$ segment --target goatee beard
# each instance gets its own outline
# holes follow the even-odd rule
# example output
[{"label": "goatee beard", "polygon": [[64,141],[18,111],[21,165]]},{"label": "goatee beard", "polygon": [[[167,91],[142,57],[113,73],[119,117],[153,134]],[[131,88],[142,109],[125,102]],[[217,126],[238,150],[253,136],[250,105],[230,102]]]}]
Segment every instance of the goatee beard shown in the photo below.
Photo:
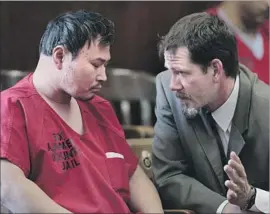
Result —
[{"label": "goatee beard", "polygon": [[187,119],[192,119],[196,117],[199,113],[199,110],[195,108],[188,108],[188,106],[186,104],[182,103],[182,112]]}]

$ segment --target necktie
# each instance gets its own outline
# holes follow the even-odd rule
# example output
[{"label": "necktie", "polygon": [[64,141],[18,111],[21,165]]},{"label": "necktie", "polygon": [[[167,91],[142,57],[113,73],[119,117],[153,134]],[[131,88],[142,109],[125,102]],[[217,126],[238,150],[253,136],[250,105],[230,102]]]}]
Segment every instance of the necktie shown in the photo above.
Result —
[{"label": "necktie", "polygon": [[[217,129],[217,125],[214,119],[211,114],[212,113],[207,113],[207,117],[208,121],[213,133],[219,148],[219,149],[221,160],[223,167],[227,164],[228,161],[226,155],[224,151],[223,145],[219,134]],[[224,171],[224,179],[227,180],[228,178],[226,173]]]}]

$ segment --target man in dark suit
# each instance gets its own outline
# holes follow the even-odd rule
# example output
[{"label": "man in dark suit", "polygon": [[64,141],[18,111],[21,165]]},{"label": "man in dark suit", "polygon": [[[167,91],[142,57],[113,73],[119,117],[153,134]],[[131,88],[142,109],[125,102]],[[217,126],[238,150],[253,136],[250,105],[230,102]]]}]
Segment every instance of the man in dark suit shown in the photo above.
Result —
[{"label": "man in dark suit", "polygon": [[160,51],[164,56],[167,70],[159,74],[156,81],[157,86],[155,135],[153,145],[153,170],[155,179],[164,207],[176,209],[181,208],[192,209],[199,213],[243,213],[251,211],[269,213],[269,86],[258,79],[256,75],[238,62],[235,37],[228,27],[216,17],[205,13],[196,13],[184,17],[175,23],[167,34],[163,38],[160,44]]}]

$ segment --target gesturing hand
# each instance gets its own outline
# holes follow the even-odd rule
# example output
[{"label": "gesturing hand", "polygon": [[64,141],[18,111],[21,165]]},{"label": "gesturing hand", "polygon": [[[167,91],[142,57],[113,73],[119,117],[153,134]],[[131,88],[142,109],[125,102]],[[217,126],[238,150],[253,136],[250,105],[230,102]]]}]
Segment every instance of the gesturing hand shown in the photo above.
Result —
[{"label": "gesturing hand", "polygon": [[234,153],[236,152],[231,152],[230,157],[230,161],[229,159],[228,165],[224,166],[224,170],[227,174],[230,180],[225,181],[225,185],[228,189],[227,196],[227,200],[231,203],[237,205],[242,208],[246,205],[247,202],[250,197],[251,191],[251,187],[248,182],[246,174],[244,167],[241,162],[240,158]]}]

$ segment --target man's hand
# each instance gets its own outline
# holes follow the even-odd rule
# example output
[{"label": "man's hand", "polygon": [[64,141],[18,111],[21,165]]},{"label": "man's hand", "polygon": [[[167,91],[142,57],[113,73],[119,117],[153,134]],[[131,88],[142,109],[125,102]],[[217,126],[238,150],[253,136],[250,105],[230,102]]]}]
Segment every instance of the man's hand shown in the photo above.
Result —
[{"label": "man's hand", "polygon": [[230,157],[230,161],[229,159],[228,165],[224,166],[224,170],[227,174],[230,180],[225,181],[225,185],[228,189],[227,195],[227,199],[230,203],[238,206],[243,208],[246,204],[248,200],[250,197],[251,191],[251,187],[248,182],[244,167],[243,166],[240,159],[235,153],[236,152],[231,152]]}]

